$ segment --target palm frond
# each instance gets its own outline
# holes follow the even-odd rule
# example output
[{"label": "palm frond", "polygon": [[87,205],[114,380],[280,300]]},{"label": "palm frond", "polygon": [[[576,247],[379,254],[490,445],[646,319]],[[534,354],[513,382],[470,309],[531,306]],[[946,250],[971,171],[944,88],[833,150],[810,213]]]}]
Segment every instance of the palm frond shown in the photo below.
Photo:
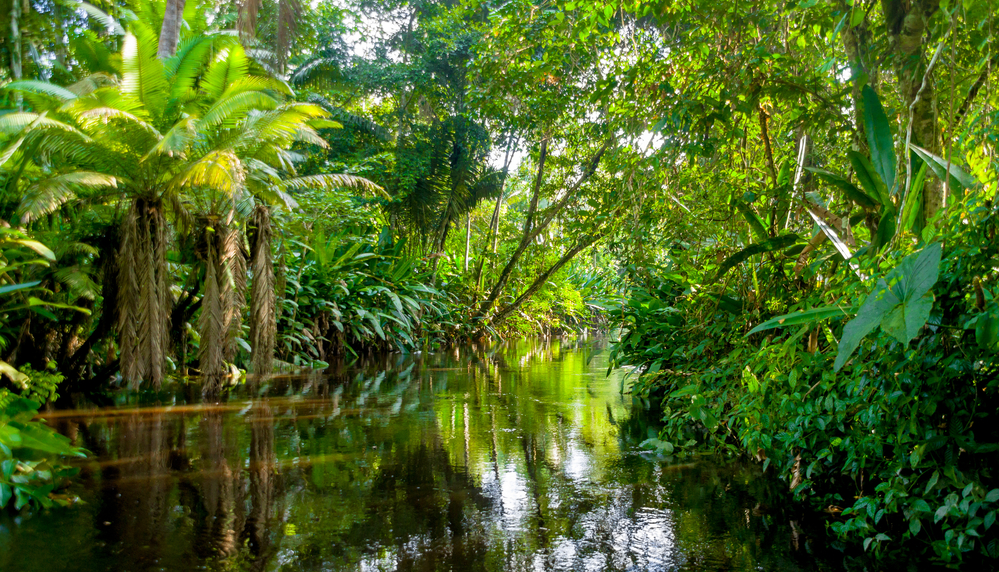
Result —
[{"label": "palm frond", "polygon": [[261,91],[247,91],[237,93],[220,99],[206,111],[200,122],[200,128],[221,126],[232,127],[245,118],[247,110],[272,109],[278,106],[278,101]]},{"label": "palm frond", "polygon": [[237,40],[232,35],[217,33],[182,39],[174,56],[167,59],[164,63],[166,75],[171,84],[171,100],[183,99],[183,95],[188,91],[193,89],[210,63],[209,57],[213,51],[221,47],[234,46]]},{"label": "palm frond", "polygon": [[136,98],[143,103],[144,107],[154,115],[163,111],[167,100],[168,84],[162,61],[156,57],[155,37],[151,39],[146,37],[138,38],[130,33],[125,36],[122,49],[122,73],[121,92]]},{"label": "palm frond", "polygon": [[296,68],[289,78],[289,82],[295,86],[312,86],[327,87],[331,84],[337,83],[344,80],[344,76],[337,61],[333,58],[315,57]]},{"label": "palm frond", "polygon": [[125,35],[125,30],[117,20],[95,6],[86,2],[78,2],[77,7],[87,13],[90,18],[103,26],[108,34],[120,36]]},{"label": "palm frond", "polygon": [[244,168],[239,158],[230,149],[212,151],[188,165],[171,180],[170,186],[175,189],[201,187],[223,193],[227,196],[234,197],[243,189],[245,177]]},{"label": "palm frond", "polygon": [[45,116],[45,113],[40,114],[28,112],[13,112],[0,115],[0,134],[9,135],[17,135],[29,128],[34,129],[54,128],[69,132],[73,132],[85,137],[83,133],[79,131],[72,126],[62,122]]},{"label": "palm frond", "polygon": [[73,93],[78,97],[87,95],[101,88],[116,85],[117,80],[110,75],[100,72],[96,72],[88,75],[82,79],[66,87],[66,89]]},{"label": "palm frond", "polygon": [[143,158],[143,160],[155,155],[160,154],[166,155],[170,157],[179,156],[183,158],[192,141],[197,135],[196,126],[198,118],[192,116],[188,116],[175,123],[151,149],[146,154]]},{"label": "palm frond", "polygon": [[43,95],[60,102],[74,99],[78,96],[71,91],[63,87],[47,82],[32,80],[18,80],[5,85],[2,89],[24,93],[33,93]]},{"label": "palm frond", "polygon": [[282,187],[286,189],[298,189],[303,188],[324,190],[347,189],[371,192],[387,199],[390,198],[382,187],[365,178],[346,174],[319,174],[292,178],[284,181]]},{"label": "palm frond", "polygon": [[200,84],[201,89],[209,101],[217,100],[232,83],[248,74],[249,70],[249,61],[243,48],[237,45],[227,49],[223,49],[204,75]]},{"label": "palm frond", "polygon": [[67,202],[76,198],[78,187],[100,188],[105,187],[117,187],[117,181],[115,177],[99,173],[83,171],[75,171],[49,177],[37,181],[27,188],[16,213],[21,217],[22,224],[26,224],[41,217],[53,212]]},{"label": "palm frond", "polygon": [[54,275],[57,280],[68,287],[73,298],[84,298],[90,300],[95,300],[101,288],[97,285],[88,272],[88,271],[79,265],[58,268]]}]

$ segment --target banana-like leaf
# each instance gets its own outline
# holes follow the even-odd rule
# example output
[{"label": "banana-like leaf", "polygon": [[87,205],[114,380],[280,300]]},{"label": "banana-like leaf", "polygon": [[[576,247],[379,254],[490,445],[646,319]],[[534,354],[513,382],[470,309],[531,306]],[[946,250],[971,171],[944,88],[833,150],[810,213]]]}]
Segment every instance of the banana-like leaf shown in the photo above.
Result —
[{"label": "banana-like leaf", "polygon": [[[891,127],[877,94],[869,84],[863,87],[862,92],[864,103],[864,116],[866,132],[874,169],[886,186],[889,194],[893,194],[895,190],[897,161],[894,149]],[[882,200],[882,204],[888,203]]]},{"label": "banana-like leaf", "polygon": [[835,306],[828,306],[795,312],[775,317],[760,324],[751,330],[746,335],[751,335],[760,332],[781,327],[786,327],[809,324],[826,319],[836,317],[847,317],[856,312],[856,308],[843,308]]},{"label": "banana-like leaf", "polygon": [[747,221],[759,241],[764,241],[771,238],[768,233],[761,218],[757,214],[748,203],[738,199],[734,199],[732,204],[737,208]]},{"label": "banana-like leaf", "polygon": [[[852,256],[849,247],[843,240],[834,228],[830,213],[816,205],[810,204],[806,206],[806,210],[821,230],[829,239],[833,244],[837,251],[842,255],[844,259],[849,260]],[[829,218],[828,222],[824,216]]]},{"label": "banana-like leaf", "polygon": [[910,145],[910,147],[938,177],[943,181],[949,172],[949,187],[962,190],[969,188],[977,188],[980,184],[973,176],[965,172],[952,162],[948,163],[945,159],[938,156],[922,148],[915,145]]},{"label": "banana-like leaf", "polygon": [[754,243],[750,245],[729,257],[722,263],[715,278],[716,281],[736,265],[740,264],[754,255],[783,249],[789,247],[799,240],[798,234],[786,234],[760,242]]},{"label": "banana-like leaf", "polygon": [[863,208],[870,210],[877,209],[880,205],[880,200],[873,198],[862,191],[841,175],[826,170],[809,167],[805,167],[806,170],[817,175],[824,180],[832,184],[843,191],[847,198],[851,200]]},{"label": "banana-like leaf", "polygon": [[869,158],[855,151],[849,151],[848,157],[853,167],[859,181],[869,196],[876,199],[881,205],[886,205],[891,203],[888,190],[885,183],[872,164]]}]

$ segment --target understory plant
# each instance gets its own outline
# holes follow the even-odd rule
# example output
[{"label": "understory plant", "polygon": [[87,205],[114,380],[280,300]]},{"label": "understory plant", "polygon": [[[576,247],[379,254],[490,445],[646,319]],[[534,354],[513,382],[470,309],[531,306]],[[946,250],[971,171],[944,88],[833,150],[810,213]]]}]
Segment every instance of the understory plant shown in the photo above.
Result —
[{"label": "understory plant", "polygon": [[625,330],[613,353],[617,363],[644,367],[633,388],[637,395],[660,401],[665,425],[659,437],[646,445],[680,456],[704,448],[753,457],[787,483],[795,497],[831,514],[830,529],[840,538],[889,559],[924,550],[941,564],[957,565],[998,557],[999,476],[995,472],[999,438],[999,362],[996,352],[999,335],[997,223],[997,209],[974,194],[950,209],[948,218],[926,231],[918,245],[907,240],[881,254],[835,265],[818,287],[808,291],[781,290],[765,305],[690,287],[675,272],[651,288],[637,288],[620,312]]}]

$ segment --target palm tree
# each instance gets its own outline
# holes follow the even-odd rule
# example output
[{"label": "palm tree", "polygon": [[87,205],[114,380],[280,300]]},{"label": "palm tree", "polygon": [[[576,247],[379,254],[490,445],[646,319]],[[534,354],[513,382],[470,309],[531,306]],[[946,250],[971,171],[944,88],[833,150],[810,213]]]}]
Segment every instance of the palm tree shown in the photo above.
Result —
[{"label": "palm tree", "polygon": [[[82,194],[117,205],[122,214],[117,253],[117,313],[122,376],[134,387],[143,379],[160,385],[168,343],[167,332],[171,294],[166,257],[172,234],[181,227],[197,233],[206,277],[202,299],[200,361],[210,386],[225,373],[234,355],[246,280],[246,257],[243,251],[245,222],[260,200],[294,204],[287,192],[299,187],[339,187],[347,185],[374,187],[362,179],[337,175],[295,176],[296,154],[288,150],[298,141],[325,146],[315,127],[336,126],[324,120],[326,113],[315,105],[285,101],[293,94],[286,84],[262,74],[231,36],[213,35],[183,40],[173,57],[158,59],[157,40],[149,26],[137,21],[123,42],[121,73],[110,86],[84,81],[73,90],[41,82],[15,82],[7,85],[31,102],[35,111],[0,116],[0,132],[13,140],[4,152],[34,166],[36,176],[19,184],[25,193],[20,210],[25,221],[55,212],[60,206]],[[264,258],[250,261],[264,283],[270,250],[260,243],[268,234],[259,228],[270,220],[257,212],[254,255]],[[273,325],[257,324],[258,342],[265,345]],[[274,315],[255,307],[250,315]],[[258,354],[266,357],[274,349],[263,348]],[[263,358],[258,367],[270,367]]]}]

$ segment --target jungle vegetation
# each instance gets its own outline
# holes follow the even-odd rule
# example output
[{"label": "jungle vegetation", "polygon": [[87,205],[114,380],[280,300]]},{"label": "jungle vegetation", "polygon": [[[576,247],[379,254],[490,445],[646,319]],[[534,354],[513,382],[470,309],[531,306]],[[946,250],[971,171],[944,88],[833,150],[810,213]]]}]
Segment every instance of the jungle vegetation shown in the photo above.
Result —
[{"label": "jungle vegetation", "polygon": [[951,567],[997,558],[997,344],[999,340],[996,146],[999,142],[995,3],[991,0],[610,1],[348,1],[248,0],[237,4],[192,0],[29,0],[3,3],[0,37],[0,285],[1,451],[0,504],[51,503],[61,455],[82,454],[30,419],[43,402],[74,392],[158,387],[170,377],[197,376],[208,393],[285,368],[322,368],[336,357],[381,351],[427,351],[462,339],[619,327],[613,364],[634,366],[632,393],[663,410],[664,429],[646,445],[674,457],[710,450],[754,457],[801,501],[828,513],[836,537],[888,561],[917,552]]}]

